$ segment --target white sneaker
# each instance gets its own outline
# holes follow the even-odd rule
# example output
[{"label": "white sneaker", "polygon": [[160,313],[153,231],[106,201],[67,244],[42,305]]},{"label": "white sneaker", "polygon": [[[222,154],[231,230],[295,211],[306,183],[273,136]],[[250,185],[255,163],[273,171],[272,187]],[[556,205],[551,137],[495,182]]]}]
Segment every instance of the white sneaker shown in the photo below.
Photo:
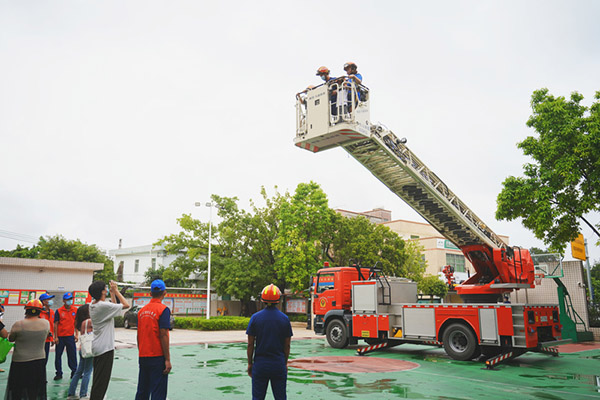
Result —
[{"label": "white sneaker", "polygon": [[67,400],[79,400],[80,398],[80,397],[76,395],[71,395],[73,396],[69,396],[68,395]]}]

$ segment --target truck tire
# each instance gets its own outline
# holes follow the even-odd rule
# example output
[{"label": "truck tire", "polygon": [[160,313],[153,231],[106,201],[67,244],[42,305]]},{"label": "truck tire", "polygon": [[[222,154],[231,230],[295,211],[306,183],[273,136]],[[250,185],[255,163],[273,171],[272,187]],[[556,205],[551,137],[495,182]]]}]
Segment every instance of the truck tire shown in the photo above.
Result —
[{"label": "truck tire", "polygon": [[454,323],[446,328],[443,335],[443,343],[446,353],[452,358],[456,360],[465,361],[470,360],[478,356],[480,352],[475,334],[466,325],[459,323]]},{"label": "truck tire", "polygon": [[348,346],[349,340],[347,329],[345,325],[340,319],[335,319],[327,324],[326,333],[327,340],[330,346],[334,348],[344,348]]}]

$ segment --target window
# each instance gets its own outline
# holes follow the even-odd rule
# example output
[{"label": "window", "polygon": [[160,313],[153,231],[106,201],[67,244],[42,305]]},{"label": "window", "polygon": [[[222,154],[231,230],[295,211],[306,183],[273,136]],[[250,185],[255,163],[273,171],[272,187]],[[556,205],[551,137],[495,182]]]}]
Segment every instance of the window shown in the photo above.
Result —
[{"label": "window", "polygon": [[332,273],[328,273],[326,274],[320,274],[318,278],[318,286],[317,293],[321,293],[325,291],[326,290],[334,289],[334,274]]},{"label": "window", "polygon": [[454,267],[455,272],[464,272],[466,271],[465,266],[465,258],[463,255],[455,254],[451,254],[447,253],[446,256],[446,264]]},{"label": "window", "polygon": [[139,271],[139,259],[137,259],[135,260],[134,273],[138,273]]},{"label": "window", "polygon": [[151,261],[151,265],[152,269],[155,269],[156,267],[156,258],[152,258]]}]

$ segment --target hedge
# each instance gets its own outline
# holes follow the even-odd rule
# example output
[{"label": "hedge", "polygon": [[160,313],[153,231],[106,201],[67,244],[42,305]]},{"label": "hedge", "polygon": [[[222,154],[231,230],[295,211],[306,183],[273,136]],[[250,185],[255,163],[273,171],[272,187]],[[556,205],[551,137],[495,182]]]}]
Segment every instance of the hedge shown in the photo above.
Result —
[{"label": "hedge", "polygon": [[181,329],[204,330],[208,331],[223,330],[245,330],[250,320],[248,317],[232,316],[220,316],[212,317],[208,320],[204,317],[181,317],[175,316],[175,328]]},{"label": "hedge", "polygon": [[288,316],[291,322],[307,322],[307,315],[305,314],[288,314]]},{"label": "hedge", "polygon": [[124,327],[124,317],[122,316],[118,316],[114,318],[114,326],[117,327]]}]

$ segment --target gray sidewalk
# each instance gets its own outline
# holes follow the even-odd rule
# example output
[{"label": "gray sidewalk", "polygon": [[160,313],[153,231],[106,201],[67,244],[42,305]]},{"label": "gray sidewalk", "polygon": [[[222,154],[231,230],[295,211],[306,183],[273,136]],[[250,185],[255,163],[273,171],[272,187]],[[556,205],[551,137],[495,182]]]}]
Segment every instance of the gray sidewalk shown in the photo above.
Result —
[{"label": "gray sidewalk", "polygon": [[[201,331],[178,329],[173,329],[170,333],[170,345],[200,344],[207,343],[221,343],[244,342],[248,339],[244,331],[240,330],[234,331]],[[137,347],[137,329],[115,328],[115,336],[116,348],[122,348]],[[315,335],[314,331],[306,329],[306,323],[302,322],[292,322],[293,339],[301,339],[324,338],[324,336]]]}]

